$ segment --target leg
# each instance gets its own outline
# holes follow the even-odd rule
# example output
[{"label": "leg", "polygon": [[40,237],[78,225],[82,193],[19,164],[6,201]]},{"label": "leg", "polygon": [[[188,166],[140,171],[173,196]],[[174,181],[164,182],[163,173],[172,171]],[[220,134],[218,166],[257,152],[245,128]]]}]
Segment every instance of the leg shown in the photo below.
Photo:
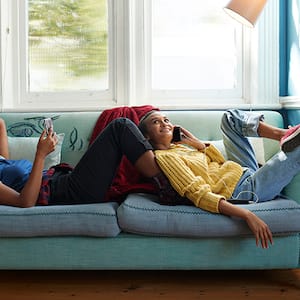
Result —
[{"label": "leg", "polygon": [[7,159],[9,159],[9,154],[8,143],[6,127],[5,123],[3,119],[0,119],[0,155]]},{"label": "leg", "polygon": [[253,170],[258,170],[258,165],[254,151],[247,137],[258,137],[257,130],[263,117],[264,116],[238,110],[230,110],[225,112],[221,123],[221,128],[223,135],[223,141],[226,151],[229,160],[235,161],[244,167],[247,167]]},{"label": "leg", "polygon": [[258,129],[258,132],[261,137],[265,137],[280,141],[280,143],[282,151],[287,152],[291,152],[297,147],[300,145],[300,124],[293,127],[289,127],[289,129],[284,129],[273,127],[269,125],[262,122],[261,123]]},{"label": "leg", "polygon": [[135,124],[128,119],[121,118],[113,121],[109,124],[97,138],[84,155],[70,175],[59,178],[55,184],[55,198],[59,198],[67,200],[72,199],[73,202],[78,203],[97,202],[103,198],[114,177],[120,162],[124,154],[134,166],[135,165],[140,172],[147,177],[151,177],[160,172],[155,160],[154,155],[152,151],[152,147],[139,130]]},{"label": "leg", "polygon": [[224,142],[228,155],[229,159],[233,160],[248,168],[244,173],[237,186],[233,194],[233,199],[241,199],[252,200],[260,202],[270,200],[279,195],[282,190],[300,170],[300,147],[289,153],[280,152],[271,159],[261,168],[256,167],[256,160],[250,144],[248,140],[245,136],[257,136],[269,138],[279,141],[286,134],[286,129],[282,129],[271,126],[263,122],[262,116],[255,115],[251,113],[232,110],[225,113],[221,126],[224,137]]},{"label": "leg", "polygon": [[285,134],[287,130],[285,129],[280,128],[272,126],[264,122],[260,122],[259,125],[258,129],[257,131],[259,136],[262,137],[271,139],[275,140],[280,141]]},{"label": "leg", "polygon": [[274,199],[276,197],[280,194],[284,187],[290,183],[294,176],[300,172],[300,147],[296,147],[292,152],[285,153],[281,151],[274,156],[264,165],[256,171],[247,170],[234,191],[233,198],[252,200],[256,202],[262,202]]}]

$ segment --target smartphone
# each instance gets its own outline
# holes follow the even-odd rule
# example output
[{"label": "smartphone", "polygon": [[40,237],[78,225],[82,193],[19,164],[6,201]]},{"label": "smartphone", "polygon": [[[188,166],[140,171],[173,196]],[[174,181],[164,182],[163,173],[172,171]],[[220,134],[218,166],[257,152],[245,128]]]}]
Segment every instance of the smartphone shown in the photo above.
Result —
[{"label": "smartphone", "polygon": [[43,120],[44,129],[45,129],[47,134],[48,134],[50,129],[52,128],[53,131],[53,122],[51,118],[47,118]]},{"label": "smartphone", "polygon": [[179,126],[175,126],[173,130],[173,135],[172,142],[178,142],[182,140],[181,129]]},{"label": "smartphone", "polygon": [[239,199],[235,200],[236,199],[234,199],[227,200],[229,203],[234,204],[250,204],[254,203],[253,201],[249,200],[243,200]]}]

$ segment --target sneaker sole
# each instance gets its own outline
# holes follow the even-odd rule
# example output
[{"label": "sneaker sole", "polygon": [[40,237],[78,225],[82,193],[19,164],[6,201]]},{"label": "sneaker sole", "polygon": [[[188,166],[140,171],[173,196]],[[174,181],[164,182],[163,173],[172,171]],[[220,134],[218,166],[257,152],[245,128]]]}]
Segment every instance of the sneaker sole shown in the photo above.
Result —
[{"label": "sneaker sole", "polygon": [[281,146],[282,151],[286,152],[290,152],[294,150],[294,149],[300,145],[300,128],[298,128],[295,132],[288,137]]}]

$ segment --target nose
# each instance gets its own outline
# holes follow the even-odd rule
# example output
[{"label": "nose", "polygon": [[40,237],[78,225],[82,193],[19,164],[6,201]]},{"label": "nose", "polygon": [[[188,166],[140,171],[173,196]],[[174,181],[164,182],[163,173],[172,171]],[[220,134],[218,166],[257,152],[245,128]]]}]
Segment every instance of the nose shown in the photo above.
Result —
[{"label": "nose", "polygon": [[162,127],[169,127],[170,125],[170,124],[166,122],[163,120],[162,119],[161,123],[160,123]]}]

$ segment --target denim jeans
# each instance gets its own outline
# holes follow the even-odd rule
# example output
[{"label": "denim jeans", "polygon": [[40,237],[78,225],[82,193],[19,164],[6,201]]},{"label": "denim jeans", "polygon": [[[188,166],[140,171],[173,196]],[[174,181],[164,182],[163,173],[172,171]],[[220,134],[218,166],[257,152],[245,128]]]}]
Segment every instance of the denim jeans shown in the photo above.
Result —
[{"label": "denim jeans", "polygon": [[74,169],[73,173],[57,177],[51,184],[51,199],[49,204],[73,204],[96,203],[103,198],[108,188],[111,184],[114,178],[122,157],[124,154],[133,165],[139,157],[147,151],[153,149],[149,142],[147,141],[138,128],[131,120],[124,118],[119,118],[112,121],[98,136],[83,156]]},{"label": "denim jeans", "polygon": [[285,153],[281,151],[275,155],[261,167],[259,167],[255,157],[254,151],[247,137],[258,137],[257,129],[260,121],[263,121],[263,115],[256,114],[255,112],[249,112],[238,110],[228,110],[223,116],[221,124],[221,128],[223,135],[223,140],[228,159],[237,162],[244,168],[244,172],[234,191],[232,198],[250,200],[256,202],[262,202],[274,199],[277,196],[279,196],[282,190],[300,171],[300,147],[295,148],[292,152]]}]

